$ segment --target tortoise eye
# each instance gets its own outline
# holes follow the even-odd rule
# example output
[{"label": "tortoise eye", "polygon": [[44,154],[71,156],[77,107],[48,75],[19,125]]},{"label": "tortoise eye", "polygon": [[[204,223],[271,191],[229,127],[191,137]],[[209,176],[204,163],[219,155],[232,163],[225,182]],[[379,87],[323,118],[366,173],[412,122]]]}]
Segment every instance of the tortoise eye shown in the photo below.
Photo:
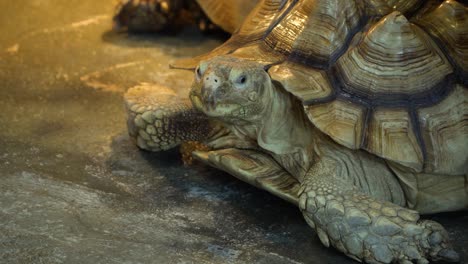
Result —
[{"label": "tortoise eye", "polygon": [[241,76],[237,78],[236,83],[243,85],[247,82],[247,76],[243,75],[241,75]]}]

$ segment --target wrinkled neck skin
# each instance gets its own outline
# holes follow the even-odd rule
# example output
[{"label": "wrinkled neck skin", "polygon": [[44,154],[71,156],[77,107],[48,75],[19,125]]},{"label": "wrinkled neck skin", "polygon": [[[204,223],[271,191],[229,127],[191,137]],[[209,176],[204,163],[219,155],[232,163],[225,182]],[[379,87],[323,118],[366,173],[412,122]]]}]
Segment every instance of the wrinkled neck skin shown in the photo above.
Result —
[{"label": "wrinkled neck skin", "polygon": [[379,158],[366,152],[348,149],[336,143],[312,125],[305,113],[301,103],[281,87],[275,87],[274,83],[266,90],[270,92],[261,97],[267,99],[264,104],[265,108],[261,118],[256,119],[251,126],[255,128],[251,137],[255,137],[259,146],[268,153],[286,170],[300,182],[304,181],[305,177],[318,176],[309,174],[309,170],[317,163],[327,166],[335,174],[327,176],[341,178],[364,193],[382,200],[390,201],[396,204],[404,205],[406,200],[400,185],[397,179],[385,163]]},{"label": "wrinkled neck skin", "polygon": [[273,83],[265,88],[265,94],[261,95],[263,108],[261,113],[248,119],[244,119],[239,123],[231,123],[230,128],[237,136],[247,138],[256,142],[262,150],[268,153],[286,170],[301,183],[305,177],[310,177],[309,171],[311,167],[317,163],[327,166],[335,173],[329,177],[339,177],[357,187],[363,192],[379,199],[389,201],[401,205],[405,204],[404,194],[397,179],[383,160],[364,151],[354,150],[342,147],[312,125],[305,113],[302,104],[278,85]]},{"label": "wrinkled neck skin", "polygon": [[257,141],[258,145],[272,155],[277,162],[300,181],[308,171],[314,158],[313,152],[314,146],[313,142],[315,130],[306,117],[301,103],[296,101],[294,97],[275,84],[270,82],[265,88],[264,93],[261,97],[263,101],[263,110],[261,114],[237,124],[235,122],[230,125],[232,131],[240,137],[247,137]]}]

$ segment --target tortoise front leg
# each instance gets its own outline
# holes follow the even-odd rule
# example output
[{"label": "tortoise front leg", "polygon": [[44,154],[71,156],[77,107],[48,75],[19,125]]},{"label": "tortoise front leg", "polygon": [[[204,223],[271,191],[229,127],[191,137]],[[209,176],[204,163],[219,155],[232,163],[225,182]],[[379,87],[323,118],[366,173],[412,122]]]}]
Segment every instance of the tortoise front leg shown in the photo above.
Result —
[{"label": "tortoise front leg", "polygon": [[370,263],[427,263],[429,259],[433,260],[458,261],[458,255],[451,247],[448,241],[448,234],[442,226],[434,221],[422,220],[417,212],[386,201],[381,201],[363,193],[350,182],[339,176],[339,164],[330,158],[323,158],[311,168],[302,185],[299,194],[299,206],[308,224],[315,229],[322,243],[327,247],[331,245],[352,258]]},{"label": "tortoise front leg", "polygon": [[211,121],[203,114],[195,110],[188,99],[182,99],[172,90],[162,86],[145,84],[129,89],[125,96],[125,100],[127,112],[127,122],[129,134],[136,142],[140,148],[152,151],[156,151],[167,150],[177,146],[186,141],[203,141],[221,132],[224,129],[219,125]]},{"label": "tortoise front leg", "polygon": [[269,155],[255,150],[243,150],[235,148],[228,148],[219,150],[204,152],[206,151],[195,151],[193,154],[195,158],[209,165],[227,172],[232,175],[241,180],[257,187],[265,190],[283,199],[296,205],[298,204],[298,199],[297,194],[300,186],[298,181],[294,178],[286,171]]}]

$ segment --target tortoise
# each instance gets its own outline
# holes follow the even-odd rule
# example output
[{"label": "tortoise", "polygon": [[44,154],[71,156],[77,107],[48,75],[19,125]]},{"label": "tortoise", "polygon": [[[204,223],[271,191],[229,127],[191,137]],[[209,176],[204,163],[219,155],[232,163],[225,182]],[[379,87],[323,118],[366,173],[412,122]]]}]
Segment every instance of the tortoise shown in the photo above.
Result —
[{"label": "tortoise", "polygon": [[204,32],[215,31],[218,27],[229,33],[233,33],[235,29],[239,27],[245,17],[259,0],[238,0],[234,1],[228,0],[123,0],[117,5],[116,12],[113,19],[114,23],[114,28],[118,30],[127,30],[130,32],[154,32],[165,31],[169,32],[179,29],[185,25],[190,24],[197,24],[200,30]]},{"label": "tortoise", "polygon": [[188,140],[197,140],[205,143],[213,150],[192,152],[195,158],[297,205],[308,223],[325,246],[332,246],[353,259],[370,263],[426,263],[430,260],[459,261],[459,257],[450,244],[446,230],[437,222],[420,218],[421,214],[466,210],[468,206],[468,121],[467,99],[468,71],[468,7],[462,1],[380,0],[350,1],[328,0],[264,0],[256,6],[228,41],[209,53],[195,58],[178,61],[171,67],[194,70],[195,75],[188,100],[180,98],[160,87],[143,86],[130,89],[125,97],[128,113],[128,130],[140,148],[155,151],[166,150]]}]

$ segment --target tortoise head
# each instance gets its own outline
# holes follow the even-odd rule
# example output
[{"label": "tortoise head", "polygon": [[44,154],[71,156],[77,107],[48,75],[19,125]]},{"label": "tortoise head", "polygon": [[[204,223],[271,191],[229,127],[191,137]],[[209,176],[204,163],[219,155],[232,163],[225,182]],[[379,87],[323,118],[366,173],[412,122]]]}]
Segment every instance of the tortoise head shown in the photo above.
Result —
[{"label": "tortoise head", "polygon": [[271,86],[271,80],[263,66],[256,62],[229,57],[220,56],[209,60],[201,62],[195,70],[195,79],[192,85],[190,94],[190,98],[195,108],[203,112],[208,116],[218,118],[228,122],[233,122],[252,121],[260,119],[265,111],[268,99],[268,91]]}]

